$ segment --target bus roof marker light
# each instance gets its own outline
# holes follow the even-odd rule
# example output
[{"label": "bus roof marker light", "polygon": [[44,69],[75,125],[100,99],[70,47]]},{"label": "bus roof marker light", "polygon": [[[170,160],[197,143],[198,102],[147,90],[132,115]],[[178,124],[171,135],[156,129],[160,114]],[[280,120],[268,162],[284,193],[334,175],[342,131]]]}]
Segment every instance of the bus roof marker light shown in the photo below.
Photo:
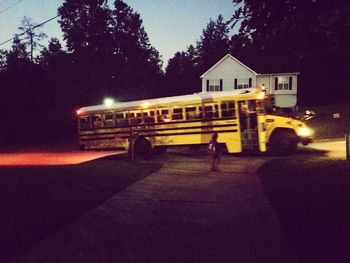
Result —
[{"label": "bus roof marker light", "polygon": [[104,101],[104,105],[108,107],[109,107],[113,106],[115,102],[113,98],[105,98]]},{"label": "bus roof marker light", "polygon": [[150,104],[149,102],[145,102],[142,104],[142,108],[146,109],[147,108],[151,105]]},{"label": "bus roof marker light", "polygon": [[265,96],[265,92],[260,92],[257,96],[258,99],[264,99]]}]

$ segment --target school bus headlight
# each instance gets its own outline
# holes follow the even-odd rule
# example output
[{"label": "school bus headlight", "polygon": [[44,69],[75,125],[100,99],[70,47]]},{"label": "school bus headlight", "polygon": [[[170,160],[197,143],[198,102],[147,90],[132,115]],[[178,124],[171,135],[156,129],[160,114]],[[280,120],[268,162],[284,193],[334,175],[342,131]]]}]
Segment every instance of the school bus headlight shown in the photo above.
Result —
[{"label": "school bus headlight", "polygon": [[304,128],[306,127],[298,129],[297,134],[301,137],[308,137],[313,135],[313,130],[309,128]]},{"label": "school bus headlight", "polygon": [[114,99],[110,98],[105,98],[104,101],[104,105],[108,107],[111,107],[114,103]]}]

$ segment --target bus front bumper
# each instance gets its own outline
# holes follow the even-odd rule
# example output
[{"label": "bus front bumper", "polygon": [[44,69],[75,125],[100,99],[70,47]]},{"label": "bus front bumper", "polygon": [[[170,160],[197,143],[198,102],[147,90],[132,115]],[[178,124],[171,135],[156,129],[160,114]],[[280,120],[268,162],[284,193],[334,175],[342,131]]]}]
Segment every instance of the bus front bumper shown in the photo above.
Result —
[{"label": "bus front bumper", "polygon": [[308,144],[312,143],[312,138],[310,137],[303,137],[301,138],[300,139],[300,143],[305,146],[309,145]]}]

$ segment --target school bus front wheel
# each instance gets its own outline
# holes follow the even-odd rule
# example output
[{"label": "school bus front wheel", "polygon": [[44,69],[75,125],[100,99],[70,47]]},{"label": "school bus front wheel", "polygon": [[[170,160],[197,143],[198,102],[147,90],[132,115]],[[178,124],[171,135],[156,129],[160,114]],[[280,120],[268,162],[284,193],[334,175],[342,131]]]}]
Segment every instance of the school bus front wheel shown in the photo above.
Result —
[{"label": "school bus front wheel", "polygon": [[280,129],[275,131],[272,135],[271,140],[269,144],[271,148],[272,152],[278,155],[288,155],[296,151],[297,147],[297,137],[294,131],[289,129]]}]

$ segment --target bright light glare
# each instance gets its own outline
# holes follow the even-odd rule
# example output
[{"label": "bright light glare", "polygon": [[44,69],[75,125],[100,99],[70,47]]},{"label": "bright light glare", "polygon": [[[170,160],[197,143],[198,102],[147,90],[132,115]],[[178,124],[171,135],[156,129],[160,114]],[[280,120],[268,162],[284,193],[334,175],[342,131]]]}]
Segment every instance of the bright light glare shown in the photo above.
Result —
[{"label": "bright light glare", "polygon": [[298,131],[298,135],[302,137],[307,137],[312,135],[313,134],[313,130],[309,128],[300,128]]},{"label": "bright light glare", "polygon": [[258,99],[264,99],[265,96],[265,92],[260,92],[257,96]]},{"label": "bright light glare", "polygon": [[80,110],[78,110],[76,111],[77,115],[79,115],[83,112]]},{"label": "bright light glare", "polygon": [[149,102],[145,102],[142,104],[142,108],[147,108],[151,105],[150,104]]},{"label": "bright light glare", "polygon": [[105,98],[104,101],[104,105],[108,106],[106,107],[111,107],[114,103],[114,99],[110,98]]}]

